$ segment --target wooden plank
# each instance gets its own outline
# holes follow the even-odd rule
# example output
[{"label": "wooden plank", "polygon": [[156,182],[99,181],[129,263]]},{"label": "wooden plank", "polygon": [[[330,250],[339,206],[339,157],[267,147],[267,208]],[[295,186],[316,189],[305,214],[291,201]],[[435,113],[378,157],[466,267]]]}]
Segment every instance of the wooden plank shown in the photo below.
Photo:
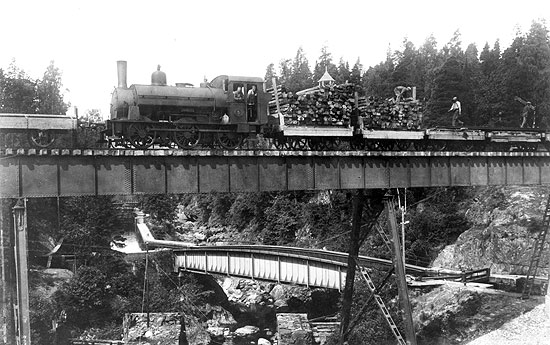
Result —
[{"label": "wooden plank", "polygon": [[333,126],[321,126],[317,127],[305,126],[284,126],[283,132],[285,136],[315,137],[351,137],[353,134],[353,128]]},{"label": "wooden plank", "polygon": [[403,131],[381,130],[372,130],[362,129],[361,131],[363,138],[372,139],[389,139],[412,140],[422,140],[425,134],[424,131]]}]

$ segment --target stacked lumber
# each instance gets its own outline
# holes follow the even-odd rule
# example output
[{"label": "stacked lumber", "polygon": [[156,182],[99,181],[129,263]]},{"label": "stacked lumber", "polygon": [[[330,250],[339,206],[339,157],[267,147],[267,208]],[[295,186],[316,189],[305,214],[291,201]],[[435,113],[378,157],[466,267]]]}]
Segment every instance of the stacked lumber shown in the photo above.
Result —
[{"label": "stacked lumber", "polygon": [[422,107],[419,101],[415,100],[409,100],[397,102],[393,99],[382,99],[370,97],[368,98],[361,98],[359,101],[359,111],[365,128],[382,129],[389,129],[408,130],[420,128],[422,119]]},{"label": "stacked lumber", "polygon": [[267,89],[267,92],[272,94],[272,97],[268,104],[270,114],[277,114],[277,108],[275,94],[276,93],[278,98],[280,107],[280,111],[283,113],[287,112],[290,105],[289,104],[290,100],[295,96],[291,92],[287,91],[284,85],[278,85],[276,91],[272,88]]},{"label": "stacked lumber", "polygon": [[[285,125],[308,126],[348,126],[355,106],[354,95],[356,87],[352,84],[343,84],[326,87],[315,87],[292,94],[284,91],[284,87],[277,91],[280,106],[280,110],[284,117]],[[270,106],[270,113],[272,104],[276,108],[274,94]]]},{"label": "stacked lumber", "polygon": [[[280,111],[284,118],[285,125],[298,126],[349,126],[355,109],[355,96],[356,88],[354,84],[347,83],[325,87],[315,87],[294,93],[287,91],[284,85],[278,85],[277,90],[268,89],[272,94],[272,99],[269,103],[269,111],[271,115],[277,113],[275,92],[278,98]],[[363,124],[364,128],[375,129],[389,129],[406,130],[419,129],[422,121],[422,104],[417,100],[407,99],[397,103],[394,98],[385,99],[370,97],[359,97],[357,106],[358,112]]]}]

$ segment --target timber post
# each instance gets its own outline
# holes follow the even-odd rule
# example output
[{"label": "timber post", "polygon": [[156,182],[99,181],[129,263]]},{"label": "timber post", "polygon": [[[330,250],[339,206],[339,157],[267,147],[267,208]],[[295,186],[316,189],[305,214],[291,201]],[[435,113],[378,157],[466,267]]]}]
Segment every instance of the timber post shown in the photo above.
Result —
[{"label": "timber post", "polygon": [[409,299],[404,262],[404,258],[402,258],[400,243],[400,236],[396,221],[394,201],[388,196],[384,201],[387,214],[387,218],[388,226],[392,234],[393,254],[393,259],[394,263],[399,296],[403,313],[403,317],[405,329],[406,341],[408,345],[417,345],[414,326],[412,318],[412,311]]},{"label": "timber post", "polygon": [[14,226],[15,250],[16,283],[17,293],[17,305],[14,309],[16,316],[16,335],[18,339],[18,345],[30,345],[31,341],[29,306],[28,268],[27,259],[27,220],[26,199],[19,199],[17,203],[13,208]]},{"label": "timber post", "polygon": [[359,190],[353,195],[352,206],[352,227],[350,236],[346,277],[346,281],[342,297],[341,321],[340,330],[340,345],[347,341],[348,335],[347,331],[350,321],[351,312],[356,266],[356,260],[358,256],[361,243],[360,242],[361,221],[364,202],[363,190]]},{"label": "timber post", "polygon": [[7,212],[11,211],[11,202],[0,198],[0,273],[1,277],[0,282],[1,299],[0,304],[0,345],[9,345],[14,344],[18,341],[15,332],[15,317],[13,308],[15,296],[14,252],[14,235],[12,222],[14,218]]}]

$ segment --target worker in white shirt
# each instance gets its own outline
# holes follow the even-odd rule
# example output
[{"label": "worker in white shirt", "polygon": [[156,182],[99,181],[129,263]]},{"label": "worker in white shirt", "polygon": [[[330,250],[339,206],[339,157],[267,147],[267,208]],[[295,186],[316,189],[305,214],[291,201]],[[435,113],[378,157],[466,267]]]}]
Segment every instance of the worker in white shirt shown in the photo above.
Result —
[{"label": "worker in white shirt", "polygon": [[452,102],[453,100],[451,107],[448,111],[448,112],[452,112],[452,126],[454,127],[457,121],[460,125],[463,125],[463,122],[457,118],[461,115],[461,104],[457,97],[453,97]]}]

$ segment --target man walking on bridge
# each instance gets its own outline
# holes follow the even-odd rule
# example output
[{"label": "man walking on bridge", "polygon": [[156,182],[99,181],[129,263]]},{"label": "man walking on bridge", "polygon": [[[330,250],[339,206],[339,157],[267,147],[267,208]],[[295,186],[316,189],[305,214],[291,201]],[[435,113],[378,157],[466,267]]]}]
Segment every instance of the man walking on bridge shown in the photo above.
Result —
[{"label": "man walking on bridge", "polygon": [[461,104],[457,97],[455,95],[452,100],[453,102],[450,109],[449,108],[448,112],[452,112],[452,126],[455,127],[455,123],[457,122],[461,125],[463,125],[463,121],[459,120],[458,118],[461,114]]}]

